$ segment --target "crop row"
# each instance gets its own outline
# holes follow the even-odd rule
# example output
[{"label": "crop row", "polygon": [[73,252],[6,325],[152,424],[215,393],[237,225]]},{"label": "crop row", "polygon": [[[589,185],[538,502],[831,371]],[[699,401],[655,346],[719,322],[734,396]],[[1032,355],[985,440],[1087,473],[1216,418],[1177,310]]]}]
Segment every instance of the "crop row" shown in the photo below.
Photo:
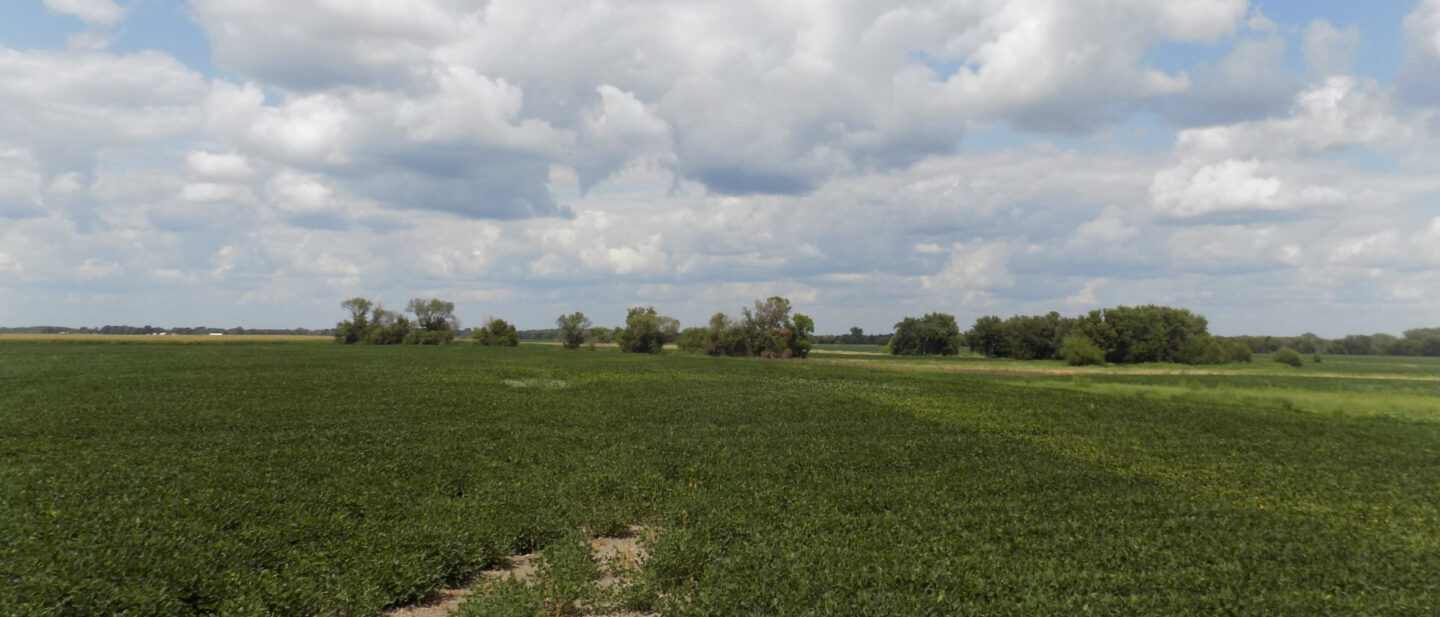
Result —
[{"label": "crop row", "polygon": [[883,372],[832,366],[534,348],[274,346],[78,346],[0,345],[0,522],[0,613],[11,615],[376,615],[514,554],[641,523],[658,532],[634,607],[678,615],[801,614],[1430,615],[1440,607],[1440,426],[1430,423],[1051,391],[1002,383],[998,378]]}]

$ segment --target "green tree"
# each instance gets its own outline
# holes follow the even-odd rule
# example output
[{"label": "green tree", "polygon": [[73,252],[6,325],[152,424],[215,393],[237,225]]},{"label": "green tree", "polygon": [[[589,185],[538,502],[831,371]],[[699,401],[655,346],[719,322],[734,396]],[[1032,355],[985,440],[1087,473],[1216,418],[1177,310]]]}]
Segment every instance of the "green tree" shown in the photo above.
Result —
[{"label": "green tree", "polygon": [[473,339],[476,344],[487,346],[507,346],[514,347],[519,345],[518,333],[515,326],[502,319],[491,317],[486,320],[483,327],[475,328],[473,332]]},{"label": "green tree", "polygon": [[589,338],[592,325],[591,320],[582,313],[578,311],[569,315],[562,315],[558,317],[556,322],[563,347],[567,349],[575,349],[581,346]]},{"label": "green tree", "polygon": [[796,313],[793,317],[789,335],[787,341],[787,348],[793,357],[806,358],[813,347],[812,338],[814,327],[814,321],[807,315]]},{"label": "green tree", "polygon": [[722,312],[712,316],[706,329],[706,337],[703,350],[710,355],[739,356],[751,355],[751,351],[745,327]]},{"label": "green tree", "polygon": [[811,337],[814,322],[807,316],[797,314],[791,317],[792,303],[787,299],[776,295],[763,300],[755,301],[753,309],[744,308],[741,324],[745,337],[748,354],[771,358],[806,357],[812,346]]},{"label": "green tree", "polygon": [[412,322],[400,313],[384,309],[377,305],[372,310],[370,321],[371,325],[366,338],[367,342],[374,344],[402,344],[413,328]]},{"label": "green tree", "polygon": [[1057,312],[1053,311],[1043,316],[1014,316],[1004,321],[1002,325],[1003,333],[1006,341],[1004,347],[1008,352],[1008,357],[1024,360],[1050,359],[1055,357],[1066,333],[1070,328],[1073,320],[1062,318]]},{"label": "green tree", "polygon": [[337,323],[334,336],[336,341],[343,344],[355,344],[366,340],[371,326],[369,314],[374,304],[370,301],[362,297],[354,297],[340,303],[343,308],[350,312],[350,319]]},{"label": "green tree", "polygon": [[658,353],[662,350],[666,337],[665,329],[671,322],[674,326],[678,337],[678,321],[668,318],[664,322],[653,306],[649,307],[632,307],[627,311],[626,326],[616,329],[615,340],[621,351],[635,353]]},{"label": "green tree", "polygon": [[[974,351],[988,357],[1009,357],[1008,343],[1004,323],[998,316],[984,316],[977,319],[970,330],[966,332],[964,336],[966,344]],[[893,337],[890,342],[893,350],[895,341]]]},{"label": "green tree", "polygon": [[1409,342],[1416,355],[1432,357],[1440,356],[1440,328],[1417,328],[1403,332],[1404,339]]},{"label": "green tree", "polygon": [[1173,353],[1173,361],[1181,364],[1198,365],[1205,365],[1224,364],[1227,360],[1227,353],[1220,343],[1208,335],[1192,336],[1180,344],[1179,348]]},{"label": "green tree", "polygon": [[929,313],[918,319],[907,317],[895,325],[896,330],[889,343],[890,354],[901,355],[955,355],[960,351],[961,335],[953,315],[941,313]]},{"label": "green tree", "polygon": [[459,321],[454,315],[454,303],[435,299],[413,298],[407,305],[407,310],[416,316],[417,331],[411,333],[406,340],[413,344],[424,344],[428,345],[447,344],[454,341],[455,332],[459,327]]}]

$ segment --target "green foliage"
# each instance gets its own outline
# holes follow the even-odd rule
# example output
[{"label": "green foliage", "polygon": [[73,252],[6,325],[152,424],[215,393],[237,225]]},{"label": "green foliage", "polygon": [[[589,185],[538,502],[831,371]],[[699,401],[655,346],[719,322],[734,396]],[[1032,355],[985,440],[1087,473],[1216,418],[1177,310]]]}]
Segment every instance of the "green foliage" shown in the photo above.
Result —
[{"label": "green foliage", "polygon": [[1382,333],[1367,335],[1348,335],[1339,339],[1327,340],[1308,332],[1296,337],[1254,336],[1237,336],[1230,339],[1243,343],[1255,353],[1272,353],[1283,347],[1289,347],[1303,354],[1362,355],[1415,356],[1440,357],[1440,328],[1419,328],[1405,331],[1402,338]]},{"label": "green foliage", "polygon": [[851,327],[848,334],[832,335],[816,335],[812,337],[812,342],[816,345],[824,345],[832,347],[839,346],[883,347],[888,344],[891,334],[866,334],[861,327]]},{"label": "green foliage", "polygon": [[1251,349],[1246,345],[1240,342],[1231,340],[1226,340],[1221,342],[1222,348],[1224,352],[1226,363],[1248,363],[1252,362],[1253,355]]},{"label": "green foliage", "polygon": [[561,315],[556,321],[562,346],[568,349],[576,349],[586,342],[590,335],[592,324],[591,320],[582,313],[578,311],[569,315]]},{"label": "green foliage", "polygon": [[417,329],[411,331],[404,338],[405,342],[412,344],[431,345],[448,344],[454,341],[455,330],[459,328],[459,320],[453,315],[454,307],[453,303],[435,299],[414,298],[407,304],[407,310],[415,315]]},{"label": "green foliage", "polygon": [[353,344],[365,341],[370,328],[369,313],[373,305],[369,300],[361,297],[356,297],[343,301],[340,305],[352,314],[350,319],[337,323],[334,336],[336,342],[344,344]]},{"label": "green foliage", "polygon": [[984,316],[977,319],[972,328],[965,333],[965,342],[972,350],[987,357],[1009,357],[1010,353],[1003,320],[997,316]]},{"label": "green foliage", "polygon": [[742,308],[743,320],[737,321],[722,313],[713,315],[703,335],[692,333],[689,340],[680,348],[720,356],[757,356],[767,358],[807,357],[813,346],[813,320],[802,314],[791,315],[791,303],[783,297],[771,297],[763,301],[756,300],[753,308]]},{"label": "green foliage", "polygon": [[1303,363],[1302,357],[1298,351],[1285,347],[1276,351],[1273,356],[1275,362],[1297,368],[1301,367]]},{"label": "green foliage", "polygon": [[961,335],[953,315],[942,313],[929,313],[918,319],[907,317],[895,325],[895,332],[889,342],[889,353],[896,355],[939,355],[946,356],[958,354],[961,342]]},{"label": "green foliage", "polygon": [[1061,357],[1071,366],[1099,365],[1105,363],[1104,351],[1092,341],[1083,335],[1078,333],[1069,335],[1065,338],[1059,351]]},{"label": "green foliage", "polygon": [[492,317],[487,319],[483,327],[474,329],[473,336],[473,341],[477,344],[484,346],[497,346],[514,347],[520,345],[516,327],[502,319]]},{"label": "green foliage", "polygon": [[701,327],[690,327],[682,330],[677,339],[677,348],[683,351],[694,353],[708,353],[708,329]]},{"label": "green foliage", "polygon": [[429,345],[447,344],[454,340],[454,330],[460,325],[453,313],[454,303],[434,299],[426,300],[419,298],[412,299],[407,306],[408,310],[416,315],[416,321],[412,322],[401,314],[388,310],[363,298],[357,297],[343,301],[341,306],[350,312],[350,319],[337,323],[334,336],[336,341],[343,344],[367,343],[388,345],[405,343]]},{"label": "green foliage", "polygon": [[1061,344],[1072,332],[1083,336],[1104,351],[1106,361],[1121,364],[1156,362],[1175,362],[1189,364],[1220,364],[1233,361],[1236,356],[1225,345],[1208,336],[1206,319],[1183,309],[1151,305],[1134,307],[1123,306],[1094,311],[1074,319],[1064,318],[1055,312],[1042,316],[1014,316],[1003,321],[997,316],[980,317],[965,336],[971,349],[987,356],[1031,360],[1041,360],[1062,357]]},{"label": "green foliage", "polygon": [[1198,335],[1189,338],[1182,342],[1173,354],[1173,361],[1180,364],[1199,365],[1208,365],[1225,364],[1228,360],[1227,350],[1220,342],[1208,335]]},{"label": "green foliage", "polygon": [[[496,583],[461,609],[468,615],[564,613],[594,590],[593,565],[582,559],[579,529],[602,534],[635,522],[657,531],[637,590],[624,606],[669,615],[1429,615],[1440,600],[1440,512],[1436,505],[1440,416],[1356,418],[1217,399],[1231,378],[1264,390],[1271,382],[1321,391],[1362,382],[1357,398],[1409,387],[1435,399],[1433,380],[1359,379],[1368,371],[1433,377],[1437,365],[1419,361],[1360,363],[1330,357],[1325,367],[1354,379],[1312,378],[1272,366],[1242,367],[1252,377],[1150,375],[1124,369],[1086,371],[1089,382],[1054,375],[1065,391],[1026,386],[1007,376],[905,373],[813,364],[722,362],[683,355],[577,354],[546,347],[420,349],[242,344],[225,345],[0,345],[0,615],[304,616],[381,614],[515,554],[539,551],[548,566],[533,586]],[[1168,378],[1181,397],[1143,397],[1111,387]],[[888,363],[964,364],[975,360],[884,358]]]},{"label": "green foliage", "polygon": [[390,345],[403,343],[412,330],[413,325],[407,318],[396,312],[386,310],[377,305],[372,310],[369,330],[364,341],[371,344]]},{"label": "green foliage", "polygon": [[407,310],[416,316],[416,324],[420,329],[431,332],[452,332],[459,329],[459,321],[454,315],[454,303],[437,299],[413,298],[407,305]]},{"label": "green foliage", "polygon": [[652,307],[632,307],[628,309],[625,328],[616,328],[614,338],[621,351],[635,353],[660,353],[667,338],[679,337],[679,321],[660,315]]},{"label": "green foliage", "polygon": [[804,358],[808,356],[813,346],[812,339],[814,328],[814,322],[809,316],[798,313],[794,315],[793,320],[785,339],[786,348],[793,357]]}]

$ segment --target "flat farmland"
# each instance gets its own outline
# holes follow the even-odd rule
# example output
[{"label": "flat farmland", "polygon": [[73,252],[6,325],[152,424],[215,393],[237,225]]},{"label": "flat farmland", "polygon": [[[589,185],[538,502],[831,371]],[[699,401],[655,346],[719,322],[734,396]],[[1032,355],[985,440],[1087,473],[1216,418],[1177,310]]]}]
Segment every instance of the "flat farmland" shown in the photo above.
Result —
[{"label": "flat farmland", "polygon": [[[1429,412],[1438,365],[1411,359],[1358,359],[1281,373],[1264,358],[1234,374],[1189,374],[1170,366],[1057,374],[1060,367],[1017,365],[967,372],[967,359],[912,361],[844,355],[805,363],[562,350],[551,346],[345,347],[325,344],[95,345],[0,343],[0,615],[382,615],[520,554],[540,551],[560,562],[582,539],[642,528],[649,557],[616,607],[665,615],[1432,615],[1440,613],[1440,417]],[[578,613],[562,568],[542,568],[532,585],[480,589],[460,610],[469,615]],[[1387,412],[1386,396],[1413,406]],[[1380,400],[1360,409],[1343,397]]]}]

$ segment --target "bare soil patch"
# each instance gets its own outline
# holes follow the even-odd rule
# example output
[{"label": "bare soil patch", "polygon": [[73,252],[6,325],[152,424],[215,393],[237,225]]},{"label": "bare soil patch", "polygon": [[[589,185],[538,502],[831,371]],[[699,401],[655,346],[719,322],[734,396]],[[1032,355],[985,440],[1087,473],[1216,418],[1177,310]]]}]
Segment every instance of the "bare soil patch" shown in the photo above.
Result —
[{"label": "bare soil patch", "polygon": [[[529,582],[537,575],[539,552],[509,556],[506,567],[484,570],[457,587],[437,591],[417,605],[393,609],[385,617],[446,617],[456,611],[466,598],[477,589],[483,589],[485,581],[501,581],[512,579],[522,582]],[[643,528],[632,525],[627,536],[613,537],[598,537],[590,541],[592,556],[599,565],[601,577],[596,583],[600,588],[613,591],[629,583],[631,577],[645,561],[647,554],[639,538],[648,532]],[[587,610],[583,615],[611,617],[653,617],[654,614],[629,611],[592,612]]]}]

